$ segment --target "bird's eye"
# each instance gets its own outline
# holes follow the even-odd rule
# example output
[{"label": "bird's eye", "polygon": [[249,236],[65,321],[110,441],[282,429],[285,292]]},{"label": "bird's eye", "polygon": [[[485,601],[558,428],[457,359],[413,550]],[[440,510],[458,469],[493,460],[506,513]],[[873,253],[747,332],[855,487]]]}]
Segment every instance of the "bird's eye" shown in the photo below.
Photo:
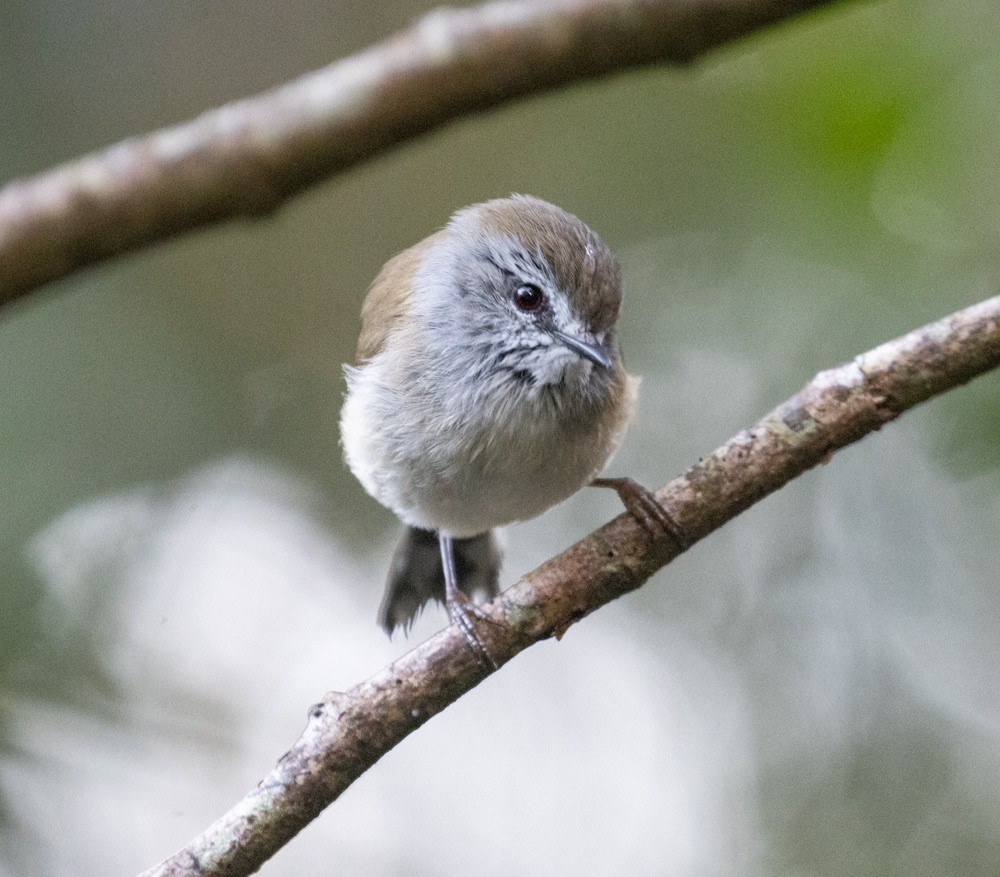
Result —
[{"label": "bird's eye", "polygon": [[514,291],[514,302],[516,307],[523,312],[531,312],[539,310],[545,302],[545,298],[544,294],[540,288],[533,284],[522,284]]}]

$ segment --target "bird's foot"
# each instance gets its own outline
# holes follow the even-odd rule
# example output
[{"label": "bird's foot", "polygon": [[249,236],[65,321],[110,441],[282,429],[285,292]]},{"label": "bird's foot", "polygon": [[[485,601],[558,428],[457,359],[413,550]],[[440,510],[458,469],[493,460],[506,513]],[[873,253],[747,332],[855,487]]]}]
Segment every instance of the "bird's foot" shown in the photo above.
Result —
[{"label": "bird's foot", "polygon": [[461,630],[467,643],[483,665],[491,670],[499,670],[500,664],[489,650],[480,633],[484,624],[502,628],[503,624],[492,617],[461,590],[455,589],[448,597],[446,604],[450,621]]},{"label": "bird's foot", "polygon": [[670,512],[655,496],[651,491],[638,482],[628,477],[619,478],[598,478],[591,481],[591,486],[606,487],[615,490],[626,509],[652,538],[657,539],[665,536],[671,540],[679,553],[689,547],[690,541],[679,524]]}]

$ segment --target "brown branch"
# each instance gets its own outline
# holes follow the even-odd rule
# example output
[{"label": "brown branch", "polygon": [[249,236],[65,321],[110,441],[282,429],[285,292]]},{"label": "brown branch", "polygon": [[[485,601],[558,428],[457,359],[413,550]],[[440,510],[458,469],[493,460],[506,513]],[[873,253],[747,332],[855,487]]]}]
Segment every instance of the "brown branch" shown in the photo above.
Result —
[{"label": "brown branch", "polygon": [[[887,343],[844,365],[818,374],[802,391],[657,492],[692,540],[701,539],[759,500],[918,403],[1000,365],[1000,295]],[[146,873],[143,877],[242,875],[252,873],[393,746],[489,675],[458,630],[449,627],[347,693],[331,693],[312,710],[304,734],[253,792],[185,849]],[[502,664],[533,643],[560,633],[603,604],[639,587],[677,553],[668,541],[652,542],[631,518],[623,514],[520,580],[486,608],[498,624],[483,624],[490,652]]]},{"label": "brown branch", "polygon": [[708,49],[830,0],[552,0],[548,2],[501,2],[470,9],[434,11],[405,31],[362,52],[264,94],[221,107],[184,124],[121,143],[30,179],[12,182],[0,191],[0,306],[80,268],[209,223],[266,213],[305,187],[454,118],[561,85],[653,63],[690,61]]}]

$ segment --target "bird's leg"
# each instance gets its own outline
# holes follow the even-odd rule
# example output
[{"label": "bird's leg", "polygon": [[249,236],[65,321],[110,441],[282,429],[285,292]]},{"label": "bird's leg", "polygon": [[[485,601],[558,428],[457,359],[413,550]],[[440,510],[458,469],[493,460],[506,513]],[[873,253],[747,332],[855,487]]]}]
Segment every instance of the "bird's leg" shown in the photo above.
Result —
[{"label": "bird's leg", "polygon": [[628,477],[618,478],[596,478],[591,482],[591,486],[612,488],[616,491],[626,509],[654,539],[666,535],[675,545],[680,553],[689,546],[690,541],[679,524],[667,508],[657,500],[654,494],[640,483]]},{"label": "bird's leg", "polygon": [[446,606],[451,622],[459,627],[470,647],[484,665],[494,670],[499,669],[499,665],[493,657],[475,629],[476,619],[491,621],[458,586],[458,581],[452,537],[439,532],[439,543],[445,583]]}]

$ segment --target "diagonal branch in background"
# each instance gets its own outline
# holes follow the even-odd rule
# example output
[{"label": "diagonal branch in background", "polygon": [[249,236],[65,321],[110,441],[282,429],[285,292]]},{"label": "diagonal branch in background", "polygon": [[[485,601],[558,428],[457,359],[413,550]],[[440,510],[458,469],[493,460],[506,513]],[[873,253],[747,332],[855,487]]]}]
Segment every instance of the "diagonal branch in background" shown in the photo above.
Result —
[{"label": "diagonal branch in background", "polygon": [[[840,367],[819,374],[797,394],[657,492],[692,540],[701,539],[759,500],[918,403],[1000,365],[1000,295],[886,343]],[[254,872],[392,747],[489,675],[458,629],[449,627],[346,693],[331,693],[311,711],[305,732],[254,791],[189,845],[142,877],[240,877]],[[668,541],[653,542],[632,518],[623,514],[526,576],[485,608],[498,623],[481,625],[492,655],[502,664],[533,643],[564,632],[569,626],[608,602],[639,587],[677,553]]]},{"label": "diagonal branch in background", "polygon": [[447,121],[529,94],[647,64],[690,61],[709,49],[831,0],[514,0],[465,9],[436,11],[388,40],[274,90],[212,110],[190,122],[121,143],[38,176],[8,184],[0,193],[0,306],[80,268],[209,223],[266,213],[305,187]]}]

